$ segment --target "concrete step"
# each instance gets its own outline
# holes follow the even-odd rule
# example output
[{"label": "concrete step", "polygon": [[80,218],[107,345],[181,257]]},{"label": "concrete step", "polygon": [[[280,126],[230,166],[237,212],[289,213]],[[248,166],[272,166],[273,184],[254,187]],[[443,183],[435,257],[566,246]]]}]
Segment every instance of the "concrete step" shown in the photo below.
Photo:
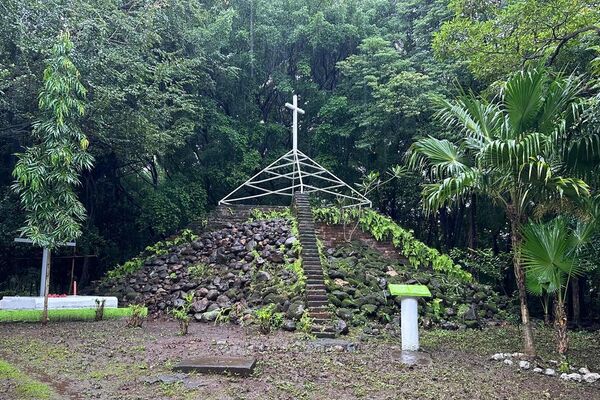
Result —
[{"label": "concrete step", "polygon": [[325,306],[329,304],[327,300],[307,300],[307,304],[310,310],[311,307],[320,307]]},{"label": "concrete step", "polygon": [[317,331],[313,331],[311,332],[315,337],[320,338],[325,338],[332,339],[336,337],[336,333],[335,332],[331,332],[325,331],[326,332]]},{"label": "concrete step", "polygon": [[328,302],[328,299],[326,294],[308,294],[307,292],[307,298],[308,302]]}]

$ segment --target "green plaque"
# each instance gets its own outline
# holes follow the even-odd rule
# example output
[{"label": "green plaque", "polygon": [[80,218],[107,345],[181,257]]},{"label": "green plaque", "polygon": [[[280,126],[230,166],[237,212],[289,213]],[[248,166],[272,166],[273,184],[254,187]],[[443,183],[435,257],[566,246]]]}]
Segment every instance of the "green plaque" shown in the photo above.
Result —
[{"label": "green plaque", "polygon": [[423,285],[418,285],[396,284],[389,284],[388,287],[391,295],[403,297],[431,297],[431,293],[427,286]]}]

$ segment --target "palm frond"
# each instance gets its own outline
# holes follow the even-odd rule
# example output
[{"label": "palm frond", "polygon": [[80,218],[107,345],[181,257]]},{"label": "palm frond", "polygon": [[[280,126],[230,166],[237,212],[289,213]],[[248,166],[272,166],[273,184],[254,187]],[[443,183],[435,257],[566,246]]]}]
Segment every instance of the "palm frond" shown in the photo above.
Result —
[{"label": "palm frond", "polygon": [[438,183],[424,185],[422,193],[424,209],[428,213],[433,213],[443,206],[449,204],[457,202],[464,198],[464,197],[477,189],[481,172],[475,169],[469,169],[454,176],[446,178]]},{"label": "palm frond", "polygon": [[538,115],[544,104],[543,90],[548,78],[546,71],[542,68],[535,68],[521,71],[515,74],[507,81],[503,97],[508,117],[511,127],[512,139],[516,139],[523,133],[534,126]]},{"label": "palm frond", "polygon": [[480,157],[486,164],[503,168],[507,168],[513,171],[517,172],[523,164],[527,163],[532,159],[538,158],[546,152],[549,142],[549,138],[542,133],[534,132],[525,135],[519,139],[495,140],[486,145],[480,153]]},{"label": "palm frond", "polygon": [[583,87],[581,80],[573,75],[566,78],[559,78],[555,79],[549,84],[544,97],[544,102],[538,122],[538,129],[542,132],[549,133],[554,130],[555,125],[560,124],[560,119],[565,119],[571,121],[577,120],[581,108],[577,106],[578,99]]},{"label": "palm frond", "polygon": [[430,137],[416,141],[410,148],[408,152],[408,163],[410,168],[426,170],[431,177],[436,179],[454,175],[465,171],[468,167],[465,162],[464,157],[464,153],[454,144],[446,139],[442,140]]}]

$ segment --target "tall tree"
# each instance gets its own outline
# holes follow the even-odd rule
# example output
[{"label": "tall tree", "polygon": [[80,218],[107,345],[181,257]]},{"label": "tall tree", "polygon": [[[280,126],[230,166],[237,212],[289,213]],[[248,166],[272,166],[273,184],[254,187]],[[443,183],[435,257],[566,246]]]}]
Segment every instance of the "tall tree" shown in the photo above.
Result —
[{"label": "tall tree", "polygon": [[462,95],[454,101],[441,101],[439,119],[460,134],[455,142],[429,137],[415,142],[409,152],[409,163],[414,169],[425,170],[430,183],[425,185],[422,194],[425,208],[431,212],[449,204],[458,202],[473,194],[485,195],[505,210],[511,231],[514,271],[519,295],[524,337],[524,350],[531,355],[536,354],[528,307],[524,273],[521,260],[522,225],[535,208],[565,198],[577,199],[589,195],[589,186],[574,175],[579,167],[600,154],[599,138],[595,135],[575,140],[570,137],[578,122],[576,118],[582,87],[579,81],[573,77],[555,77],[542,68],[515,73],[503,86],[501,94],[494,102],[468,94]]},{"label": "tall tree", "polygon": [[[52,48],[52,55],[44,72],[44,84],[39,96],[39,106],[42,117],[34,124],[33,135],[35,143],[24,152],[18,155],[18,161],[12,173],[16,180],[14,186],[20,197],[22,207],[26,213],[26,224],[21,230],[21,234],[32,240],[34,244],[51,250],[66,242],[73,240],[81,235],[81,223],[85,218],[85,209],[78,198],[74,188],[80,184],[79,174],[92,167],[93,157],[87,152],[88,141],[77,125],[77,119],[83,115],[86,90],[80,81],[80,74],[70,58],[73,45],[68,33],[62,32]],[[44,310],[41,323],[47,323],[48,318],[47,314],[50,270],[50,260],[48,264],[44,294]]]}]

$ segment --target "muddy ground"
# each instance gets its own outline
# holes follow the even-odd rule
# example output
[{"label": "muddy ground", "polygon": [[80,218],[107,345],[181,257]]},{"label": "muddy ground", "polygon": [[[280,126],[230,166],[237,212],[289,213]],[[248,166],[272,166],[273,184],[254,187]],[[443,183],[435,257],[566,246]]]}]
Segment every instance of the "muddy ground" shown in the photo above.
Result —
[{"label": "muddy ground", "polygon": [[[124,320],[56,323],[43,328],[36,324],[0,324],[0,357],[30,377],[51,387],[51,399],[334,399],[537,399],[543,398],[600,399],[600,384],[573,383],[524,371],[488,359],[493,352],[513,352],[519,349],[519,329],[512,326],[475,331],[430,331],[422,333],[422,346],[432,356],[432,366],[408,368],[402,366],[394,357],[399,345],[397,337],[378,338],[356,335],[347,339],[359,345],[355,352],[325,351],[313,346],[310,339],[299,334],[280,332],[264,335],[254,329],[230,325],[191,324],[189,336],[178,336],[176,323],[169,321],[148,322],[141,328],[126,328]],[[214,375],[190,376],[182,381],[169,369],[184,356],[216,355],[253,355],[259,360],[254,375],[247,378]],[[571,335],[571,361],[578,366],[587,366],[594,371],[600,370],[600,333],[577,332]],[[13,400],[28,398],[8,378],[0,376],[0,399]],[[550,331],[538,329],[537,334],[541,357],[551,358],[552,339]]]}]

